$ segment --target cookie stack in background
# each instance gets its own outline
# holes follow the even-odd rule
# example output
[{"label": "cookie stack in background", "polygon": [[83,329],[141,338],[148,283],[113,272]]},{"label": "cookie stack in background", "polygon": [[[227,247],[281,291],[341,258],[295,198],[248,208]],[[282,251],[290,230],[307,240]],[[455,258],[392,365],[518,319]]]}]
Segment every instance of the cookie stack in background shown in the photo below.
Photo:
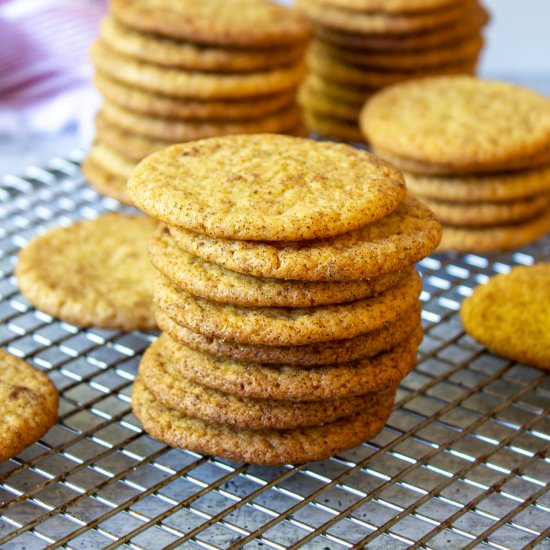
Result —
[{"label": "cookie stack in background", "polygon": [[95,141],[83,166],[84,175],[96,189],[125,203],[131,203],[126,191],[126,181],[136,163],[147,155],[170,144],[219,135],[267,132],[299,134],[303,132],[300,112],[295,103],[296,89],[306,73],[303,58],[310,31],[309,23],[293,10],[265,0],[237,0],[229,3],[224,0],[113,0],[110,4],[111,12],[102,23],[98,41],[93,45],[91,53],[96,72],[95,83],[105,101],[96,121],[97,129]]},{"label": "cookie stack in background", "polygon": [[175,146],[153,154],[136,167],[127,186],[135,205],[162,222],[150,245],[151,260],[158,272],[154,298],[158,325],[165,332],[144,354],[132,395],[133,411],[147,432],[170,445],[247,462],[265,464],[301,463],[326,457],[367,440],[380,431],[392,409],[396,387],[414,365],[421,336],[419,295],[422,285],[412,265],[432,251],[440,240],[440,226],[428,209],[406,194],[401,173],[373,156],[345,145],[277,135],[219,137]]},{"label": "cookie stack in background", "polygon": [[463,252],[488,252],[513,249],[537,239],[550,231],[550,99],[524,88],[503,82],[487,81],[465,76],[427,78],[400,84],[376,94],[367,104],[361,116],[362,128],[377,154],[404,171],[409,188],[426,202],[445,227],[440,250],[455,250]]},{"label": "cookie stack in background", "polygon": [[437,74],[474,73],[483,44],[482,30],[488,20],[488,14],[476,0],[297,0],[296,4],[314,24],[315,38],[308,54],[309,75],[300,91],[299,101],[304,109],[304,117],[309,130],[321,136],[356,142],[364,140],[357,123],[360,111],[367,98],[381,88],[412,78]]}]

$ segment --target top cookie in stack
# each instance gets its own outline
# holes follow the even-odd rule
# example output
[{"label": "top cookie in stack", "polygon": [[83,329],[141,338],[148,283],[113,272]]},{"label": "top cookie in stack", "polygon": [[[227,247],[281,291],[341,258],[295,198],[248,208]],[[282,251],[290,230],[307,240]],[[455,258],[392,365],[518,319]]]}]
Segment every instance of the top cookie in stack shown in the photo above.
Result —
[{"label": "top cookie in stack", "polygon": [[400,84],[380,92],[368,102],[361,116],[362,127],[377,154],[404,170],[408,186],[425,201],[444,225],[441,249],[452,249],[467,252],[487,252],[512,249],[532,241],[550,231],[550,100],[527,89],[507,83],[482,80],[466,76],[429,78]]},{"label": "top cookie in stack", "polygon": [[483,43],[482,30],[488,19],[486,11],[475,0],[297,0],[297,4],[314,23],[316,38],[311,47],[308,59],[310,73],[300,92],[300,102],[304,108],[307,125],[313,131],[323,136],[359,142],[364,140],[357,123],[360,110],[367,98],[381,88],[407,79],[438,74],[469,73],[474,72]]},{"label": "top cookie in stack", "polygon": [[126,203],[131,203],[125,188],[126,180],[136,163],[147,155],[172,143],[228,134],[265,132],[297,133],[302,131],[300,114],[295,104],[296,89],[305,74],[303,55],[311,31],[305,19],[294,11],[266,0],[236,0],[229,3],[223,0],[112,0],[110,14],[102,23],[99,39],[92,48],[92,58],[96,69],[95,82],[104,99],[104,104],[96,120],[97,129],[96,140],[83,167],[87,179],[100,191]]},{"label": "top cookie in stack", "polygon": [[163,222],[149,247],[152,263],[159,272],[154,297],[158,324],[165,332],[144,355],[132,396],[133,411],[149,433],[172,445],[249,462],[268,464],[297,463],[324,458],[373,437],[383,426],[391,410],[397,385],[414,365],[421,334],[418,298],[421,286],[412,265],[432,251],[440,239],[440,227],[427,208],[406,195],[402,175],[383,161],[349,146],[274,135],[214,138],[170,147],[147,158],[134,171],[127,187],[138,207]]}]

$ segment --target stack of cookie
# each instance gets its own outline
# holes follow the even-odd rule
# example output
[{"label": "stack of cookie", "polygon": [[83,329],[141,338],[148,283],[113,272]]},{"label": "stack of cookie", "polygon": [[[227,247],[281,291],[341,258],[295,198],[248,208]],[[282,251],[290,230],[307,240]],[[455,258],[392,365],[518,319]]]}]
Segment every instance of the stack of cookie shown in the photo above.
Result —
[{"label": "stack of cookie", "polygon": [[83,166],[86,177],[99,191],[126,203],[130,202],[124,184],[136,163],[147,155],[172,143],[228,134],[244,134],[262,132],[302,134],[301,116],[295,101],[296,89],[305,74],[303,58],[310,31],[309,25],[304,18],[292,10],[266,0],[237,0],[229,3],[224,0],[112,0],[110,14],[102,23],[100,35],[91,52],[96,71],[95,82],[104,99],[103,107],[97,117],[96,140]]},{"label": "stack of cookie", "polygon": [[158,272],[155,294],[157,322],[164,333],[144,354],[132,395],[133,412],[149,433],[171,445],[248,462],[266,464],[298,463],[321,459],[365,441],[380,431],[391,411],[397,385],[414,365],[421,334],[419,297],[420,280],[412,265],[437,247],[441,228],[430,212],[415,199],[406,196],[401,173],[367,153],[342,145],[276,135],[218,137],[174,146],[148,157],[134,170],[128,185],[130,196],[141,209],[165,223],[157,231],[150,248],[151,260]]},{"label": "stack of cookie", "polygon": [[361,118],[363,130],[377,153],[405,171],[408,186],[425,201],[444,225],[441,249],[468,252],[488,252],[513,249],[535,240],[550,231],[550,100],[527,89],[501,82],[485,81],[466,76],[428,78],[400,84],[376,94],[367,104]]},{"label": "stack of cookie", "polygon": [[483,43],[482,30],[489,16],[476,0],[297,0],[298,7],[314,22],[316,38],[310,49],[308,60],[311,72],[300,92],[300,102],[304,109],[304,115],[308,129],[322,136],[357,142],[364,141],[357,123],[360,110],[367,98],[378,89],[407,79],[438,74],[470,73],[474,72]]}]

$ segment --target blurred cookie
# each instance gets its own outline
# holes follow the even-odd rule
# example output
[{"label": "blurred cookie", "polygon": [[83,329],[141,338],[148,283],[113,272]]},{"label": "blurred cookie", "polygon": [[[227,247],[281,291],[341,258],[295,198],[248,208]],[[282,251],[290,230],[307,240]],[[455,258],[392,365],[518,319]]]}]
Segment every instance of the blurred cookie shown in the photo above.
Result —
[{"label": "blurred cookie", "polygon": [[82,172],[88,183],[100,193],[113,198],[124,204],[133,204],[126,190],[126,179],[110,172],[102,166],[88,154],[81,167]]}]

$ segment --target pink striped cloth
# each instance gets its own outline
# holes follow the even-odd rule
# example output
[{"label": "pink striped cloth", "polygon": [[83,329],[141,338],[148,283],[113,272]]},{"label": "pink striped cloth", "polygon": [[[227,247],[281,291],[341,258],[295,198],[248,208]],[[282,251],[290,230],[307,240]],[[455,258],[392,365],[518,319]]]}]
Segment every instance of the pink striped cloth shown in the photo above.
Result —
[{"label": "pink striped cloth", "polygon": [[96,36],[99,20],[106,10],[106,0],[0,0],[0,134],[15,134],[23,132],[54,132],[73,122],[77,122],[83,117],[90,117],[97,107],[98,99],[91,85],[91,67],[88,54],[89,46]]}]

